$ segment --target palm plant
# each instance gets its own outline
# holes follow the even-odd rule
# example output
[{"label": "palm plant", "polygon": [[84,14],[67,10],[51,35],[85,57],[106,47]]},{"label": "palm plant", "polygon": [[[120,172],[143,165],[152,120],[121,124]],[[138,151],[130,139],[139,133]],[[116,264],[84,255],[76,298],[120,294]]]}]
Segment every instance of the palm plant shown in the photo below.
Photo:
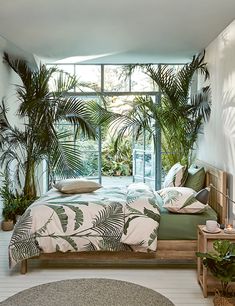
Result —
[{"label": "palm plant", "polygon": [[8,120],[7,115],[8,110],[3,100],[2,106],[0,106],[0,127],[1,135],[0,139],[1,157],[1,165],[8,169],[14,166],[15,178],[20,185],[23,176],[23,195],[32,198],[36,198],[35,169],[43,160],[46,160],[49,172],[54,173],[61,177],[68,176],[77,176],[81,168],[82,164],[79,157],[79,152],[73,140],[73,135],[69,132],[58,132],[55,125],[62,121],[65,121],[74,126],[77,132],[81,132],[86,137],[96,138],[96,132],[95,127],[92,123],[89,110],[83,101],[71,96],[65,95],[68,91],[74,88],[77,83],[76,78],[60,71],[55,67],[47,67],[43,64],[36,70],[31,70],[25,60],[18,59],[14,59],[5,54],[4,59],[9,65],[19,76],[23,84],[16,86],[18,109],[17,115],[23,124],[23,128],[12,126]]},{"label": "palm plant", "polygon": [[199,133],[204,122],[209,119],[210,113],[210,90],[208,86],[202,89],[201,92],[190,96],[191,86],[194,74],[199,71],[207,79],[209,75],[206,65],[203,61],[204,55],[193,56],[192,62],[186,64],[176,72],[170,65],[161,65],[155,66],[150,64],[146,65],[135,65],[127,68],[133,71],[133,69],[142,69],[158,86],[161,93],[161,103],[157,104],[153,101],[151,97],[136,97],[133,102],[132,108],[123,116],[116,117],[113,124],[120,127],[117,131],[117,138],[120,139],[127,133],[133,133],[137,140],[143,132],[147,131],[150,136],[156,139],[156,133],[161,127],[162,135],[162,145],[163,151],[172,153],[165,156],[168,167],[179,161],[187,165],[190,160],[190,157]]}]

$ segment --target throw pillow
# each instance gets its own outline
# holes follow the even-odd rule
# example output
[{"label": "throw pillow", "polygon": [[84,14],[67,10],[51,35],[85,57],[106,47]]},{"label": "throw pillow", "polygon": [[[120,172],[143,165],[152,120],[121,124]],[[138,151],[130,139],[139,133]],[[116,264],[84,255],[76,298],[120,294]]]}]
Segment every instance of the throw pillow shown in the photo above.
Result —
[{"label": "throw pillow", "polygon": [[60,191],[60,192],[69,194],[82,193],[87,193],[92,192],[102,187],[101,185],[96,182],[84,179],[64,179],[66,180],[62,180],[55,184],[54,187]]},{"label": "throw pillow", "polygon": [[127,200],[128,202],[131,198],[148,197],[153,197],[154,195],[154,193],[151,187],[144,183],[131,183],[127,188]]},{"label": "throw pillow", "polygon": [[185,187],[168,187],[170,188],[165,188],[158,191],[159,194],[162,198],[164,203],[163,206],[165,208],[169,211],[175,213],[183,213],[188,214],[201,213],[205,211],[207,209],[208,205],[206,205],[197,200],[196,195],[197,197],[197,194],[193,189]]},{"label": "throw pillow", "polygon": [[203,167],[199,168],[194,165],[191,165],[188,170],[188,176],[187,178],[184,186],[190,188],[191,188],[198,192],[199,191],[204,187],[205,179],[205,171]]},{"label": "throw pillow", "polygon": [[179,187],[183,185],[184,184],[187,177],[187,167],[184,166],[179,163],[174,164],[167,174],[164,180],[163,184],[163,188],[172,187]]}]

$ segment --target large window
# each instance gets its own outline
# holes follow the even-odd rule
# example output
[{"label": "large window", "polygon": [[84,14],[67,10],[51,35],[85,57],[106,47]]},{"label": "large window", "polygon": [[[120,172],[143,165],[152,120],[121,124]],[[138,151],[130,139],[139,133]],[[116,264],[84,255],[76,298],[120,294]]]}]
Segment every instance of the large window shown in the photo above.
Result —
[{"label": "large window", "polygon": [[[151,96],[157,104],[160,100],[160,94],[156,85],[151,78],[142,72],[137,70],[128,75],[124,72],[123,65],[109,65],[63,64],[52,64],[78,78],[80,85],[72,90],[71,94],[85,100],[100,99],[98,93],[104,97],[110,109],[116,112],[124,112],[133,99],[137,96]],[[132,175],[134,181],[143,181],[149,184],[154,188],[161,188],[161,159],[160,137],[156,138],[156,147],[154,150],[153,140],[150,140],[144,133],[142,138],[136,142],[130,139],[123,145],[124,147],[131,142],[131,155],[129,158],[129,148],[126,148],[127,152],[125,155],[129,159],[129,165],[120,163],[117,167],[116,173],[123,173],[123,175]],[[79,145],[81,152],[85,171],[82,175],[95,179],[102,180],[102,169],[106,176],[109,171],[105,165],[107,158],[103,159],[103,169],[102,166],[102,153],[107,152],[107,147],[110,135],[104,135],[99,131],[99,139],[95,141],[84,139],[78,139]],[[62,122],[58,129],[71,129],[71,127]],[[126,69],[129,69],[127,64]],[[160,133],[158,130],[158,137]]]}]

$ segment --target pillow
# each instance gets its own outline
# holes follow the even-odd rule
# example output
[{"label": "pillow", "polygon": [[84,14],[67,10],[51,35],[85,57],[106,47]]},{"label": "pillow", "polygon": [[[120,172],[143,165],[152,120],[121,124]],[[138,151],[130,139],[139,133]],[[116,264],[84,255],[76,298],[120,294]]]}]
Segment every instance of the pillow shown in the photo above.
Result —
[{"label": "pillow", "polygon": [[88,180],[84,179],[64,179],[66,180],[62,180],[55,184],[54,187],[60,191],[60,192],[69,194],[80,193],[87,193],[92,192],[102,187],[101,185],[93,181]]},{"label": "pillow", "polygon": [[201,167],[199,168],[192,164],[188,170],[188,176],[187,178],[184,186],[190,188],[191,188],[198,192],[199,191],[204,187],[205,179],[205,171],[203,167]]},{"label": "pillow", "polygon": [[151,187],[144,183],[140,182],[141,183],[134,183],[130,184],[127,188],[127,200],[132,197],[153,197],[154,195],[154,193]]},{"label": "pillow", "polygon": [[184,166],[179,163],[174,164],[167,174],[164,180],[163,184],[163,188],[172,187],[178,187],[183,185],[184,184],[187,177],[187,167]]},{"label": "pillow", "polygon": [[168,187],[170,188],[165,188],[158,191],[159,195],[163,198],[163,203],[164,201],[163,207],[167,209],[169,211],[175,213],[182,213],[188,214],[201,213],[205,211],[208,207],[207,203],[206,205],[197,200],[196,195],[197,197],[197,194],[193,189],[185,187]]}]

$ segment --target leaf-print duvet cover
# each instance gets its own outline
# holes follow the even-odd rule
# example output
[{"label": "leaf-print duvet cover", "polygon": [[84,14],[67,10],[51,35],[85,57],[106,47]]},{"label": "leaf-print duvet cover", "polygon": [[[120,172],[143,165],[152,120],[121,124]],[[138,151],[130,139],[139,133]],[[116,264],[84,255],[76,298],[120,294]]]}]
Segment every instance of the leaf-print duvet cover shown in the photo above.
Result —
[{"label": "leaf-print duvet cover", "polygon": [[145,190],[140,189],[137,183],[131,194],[127,190],[123,190],[117,187],[109,188],[102,188],[92,193],[86,194],[77,194],[69,195],[63,194],[53,189],[47,193],[29,207],[24,214],[19,220],[15,226],[9,246],[9,258],[10,266],[13,267],[16,263],[28,258],[38,256],[42,253],[63,252],[101,251],[131,251],[141,246],[141,251],[155,250],[157,245],[157,232],[160,216],[154,193],[150,193]]}]

